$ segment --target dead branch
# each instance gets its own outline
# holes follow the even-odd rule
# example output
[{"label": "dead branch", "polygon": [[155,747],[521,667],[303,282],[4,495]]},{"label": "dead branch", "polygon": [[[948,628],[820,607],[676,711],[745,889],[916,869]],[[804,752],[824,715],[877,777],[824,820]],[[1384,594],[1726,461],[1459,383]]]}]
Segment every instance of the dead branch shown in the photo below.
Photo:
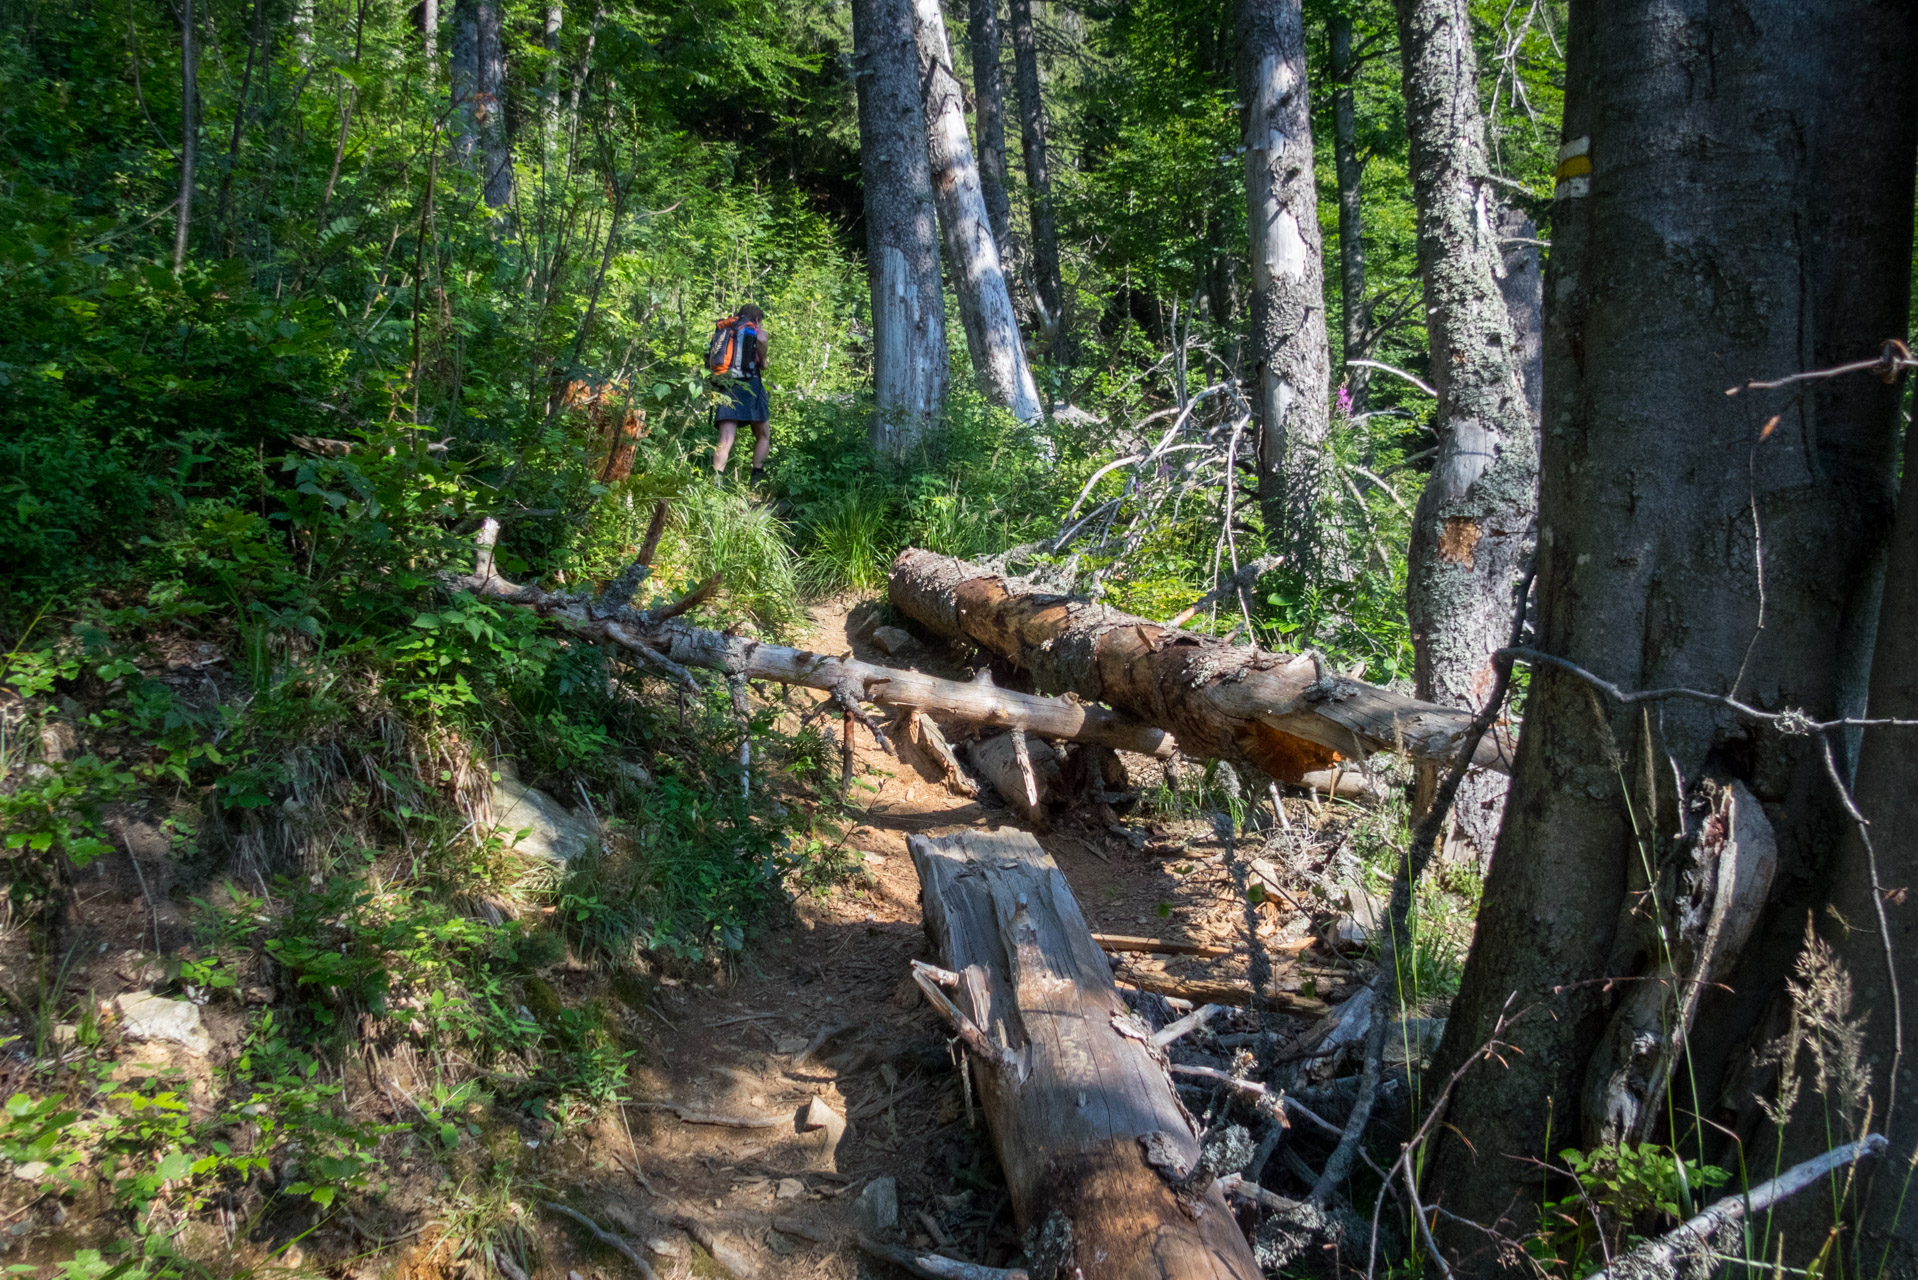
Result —
[{"label": "dead branch", "polygon": [[[1379,941],[1378,969],[1372,981],[1374,998],[1358,1092],[1343,1135],[1309,1196],[1312,1202],[1323,1206],[1346,1180],[1358,1153],[1378,1092],[1387,1030],[1394,1010],[1399,1006],[1397,946],[1407,927],[1414,885],[1432,856],[1442,827],[1481,742],[1501,714],[1510,682],[1512,662],[1508,649],[1493,653],[1494,685],[1485,703],[1468,726],[1459,743],[1458,752],[1429,809],[1416,824],[1401,867],[1395,875],[1387,925]],[[1533,570],[1529,568],[1519,583],[1511,636],[1514,648],[1523,634]]]},{"label": "dead branch", "polygon": [[571,1220],[586,1230],[601,1243],[615,1250],[632,1263],[645,1280],[655,1280],[656,1274],[644,1257],[624,1239],[603,1229],[585,1215],[564,1205],[551,1201],[543,1201],[542,1206],[548,1210]]},{"label": "dead branch", "polygon": [[1248,589],[1260,579],[1283,563],[1284,556],[1273,555],[1258,558],[1245,565],[1187,608],[1164,624],[1169,627],[1180,628],[1203,610],[1229,594],[1235,594]]},{"label": "dead branch", "polygon": [[1028,1280],[1028,1272],[1022,1269],[1004,1269],[963,1262],[936,1254],[924,1253],[884,1244],[862,1235],[857,1240],[860,1249],[870,1255],[927,1280]]},{"label": "dead branch", "polygon": [[[833,694],[838,703],[864,701],[905,709],[921,709],[988,726],[1019,726],[1050,739],[1090,742],[1162,757],[1177,749],[1170,735],[1099,705],[932,677],[921,673],[775,645],[692,626],[663,614],[651,614],[577,593],[550,592],[531,584],[517,585],[498,576],[494,553],[501,526],[489,517],[475,538],[475,571],[445,576],[445,586],[525,607],[590,643],[612,643],[688,690],[698,687],[689,667],[818,689]],[[666,612],[675,613],[696,603],[697,590]],[[864,720],[883,744],[886,737],[869,718]]]},{"label": "dead branch", "polygon": [[672,1113],[684,1123],[709,1126],[744,1128],[775,1128],[791,1119],[785,1116],[763,1117],[737,1116],[702,1111],[671,1102],[633,1101],[626,1104],[636,1110]]},{"label": "dead branch", "polygon": [[1890,1144],[1883,1134],[1869,1134],[1862,1140],[1840,1146],[1802,1163],[1740,1195],[1728,1195],[1661,1238],[1641,1244],[1613,1261],[1612,1265],[1596,1274],[1591,1280],[1639,1280],[1640,1276],[1677,1276],[1681,1260],[1696,1254],[1710,1253],[1712,1236],[1754,1214],[1760,1213],[1810,1187],[1837,1171],[1884,1152]]}]

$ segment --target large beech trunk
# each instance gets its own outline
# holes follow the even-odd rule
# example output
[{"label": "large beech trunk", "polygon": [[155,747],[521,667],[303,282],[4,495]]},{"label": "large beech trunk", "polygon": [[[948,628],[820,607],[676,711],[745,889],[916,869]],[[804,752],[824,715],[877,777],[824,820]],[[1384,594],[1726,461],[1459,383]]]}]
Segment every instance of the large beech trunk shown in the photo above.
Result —
[{"label": "large beech trunk", "polygon": [[966,123],[963,89],[954,72],[939,0],[914,0],[915,33],[926,96],[925,108],[932,187],[944,236],[950,273],[978,382],[988,401],[1012,411],[1022,422],[1038,422],[1041,409],[994,234]]},{"label": "large beech trunk", "polygon": [[527,607],[588,641],[619,646],[646,660],[659,656],[678,666],[742,674],[749,680],[767,680],[853,696],[878,705],[923,711],[983,725],[1021,729],[1047,738],[1084,742],[1153,755],[1170,755],[1175,745],[1165,733],[1107,709],[1064,698],[1050,698],[998,688],[987,682],[950,681],[916,672],[780,646],[697,627],[674,619],[651,623],[643,612],[626,606],[607,607],[579,597],[511,583],[496,574],[490,550],[498,533],[498,523],[489,519],[478,540],[483,552],[475,573],[450,579],[451,586]]},{"label": "large beech trunk", "polygon": [[[1401,751],[1414,758],[1449,761],[1471,715],[1333,675],[1311,655],[1277,655],[1164,626],[1103,606],[1041,591],[964,561],[908,548],[891,567],[890,600],[901,612],[942,635],[967,638],[1029,670],[1040,688],[1073,693],[1170,730],[1187,754],[1249,761],[1274,778],[1293,783],[1343,757],[1361,758],[1375,751]],[[1488,735],[1475,759],[1482,765],[1502,768],[1512,746],[1504,735]]]},{"label": "large beech trunk", "polygon": [[921,966],[915,975],[966,1040],[975,1083],[1020,1227],[1038,1235],[1034,1272],[1096,1280],[1258,1280],[1260,1270],[1214,1178],[1202,1173],[1177,1186],[1200,1162],[1195,1123],[1178,1101],[1164,1068],[1145,1042],[1151,1033],[1131,1016],[1061,872],[1028,833],[1003,829],[910,839],[909,848],[922,884],[925,924],[946,974]]},{"label": "large beech trunk", "polygon": [[871,435],[873,450],[896,460],[916,451],[932,432],[947,396],[949,373],[938,236],[927,153],[927,136],[914,33],[912,0],[855,0],[852,6],[862,185],[867,226],[867,264],[873,320],[873,365],[875,412]]},{"label": "large beech trunk", "polygon": [[[1629,689],[1695,688],[1822,719],[1847,711],[1894,495],[1897,392],[1866,374],[1726,396],[1727,387],[1870,356],[1906,326],[1912,236],[1914,12],[1865,0],[1764,0],[1735,7],[1637,1],[1571,7],[1564,123],[1548,270],[1536,646]],[[1509,1046],[1462,1077],[1427,1157],[1428,1202],[1450,1211],[1433,1226],[1461,1275],[1510,1268],[1481,1227],[1521,1236],[1535,1228],[1541,1194],[1558,1194],[1529,1162],[1593,1140],[1577,1116],[1600,1036],[1661,953],[1643,872],[1698,839],[1705,778],[1743,785],[1762,807],[1777,836],[1776,888],[1755,933],[1720,984],[1703,984],[1671,1098],[1652,1104],[1676,1120],[1680,1146],[1732,1119],[1750,1087],[1722,1088],[1771,1035],[1755,1024],[1789,967],[1847,826],[1814,737],[1782,735],[1714,705],[1681,699],[1620,709],[1568,671],[1537,667],[1527,697],[1525,731],[1471,950],[1431,1078],[1443,1079],[1484,1045],[1503,1010],[1540,1009],[1500,1037]],[[1786,1230],[1787,1250],[1821,1248],[1833,1223],[1828,1199],[1816,1230]],[[1868,895],[1847,901],[1853,928],[1876,932]],[[1770,1165],[1749,1145],[1714,1159]],[[1884,121],[1868,148],[1857,145],[1860,120]],[[1409,66],[1425,35],[1402,31]],[[1909,663],[1908,632],[1888,651]],[[1808,1096],[1800,1109],[1838,1118]]]}]

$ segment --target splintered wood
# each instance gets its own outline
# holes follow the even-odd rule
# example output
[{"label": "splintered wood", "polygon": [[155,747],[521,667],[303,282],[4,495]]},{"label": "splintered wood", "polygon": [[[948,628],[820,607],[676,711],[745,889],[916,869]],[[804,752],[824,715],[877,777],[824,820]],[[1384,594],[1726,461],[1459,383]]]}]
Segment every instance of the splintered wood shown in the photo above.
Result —
[{"label": "splintered wood", "polygon": [[1063,1275],[1082,1274],[1085,1280],[1257,1280],[1261,1272],[1214,1179],[1199,1170],[1200,1145],[1193,1122],[1178,1102],[1147,1030],[1128,1012],[1066,881],[1045,851],[1024,831],[1002,830],[910,838],[909,848],[923,888],[925,922],[945,969],[920,966],[919,978],[968,1044],[975,1081],[1020,1226],[1034,1231],[1036,1254]]}]

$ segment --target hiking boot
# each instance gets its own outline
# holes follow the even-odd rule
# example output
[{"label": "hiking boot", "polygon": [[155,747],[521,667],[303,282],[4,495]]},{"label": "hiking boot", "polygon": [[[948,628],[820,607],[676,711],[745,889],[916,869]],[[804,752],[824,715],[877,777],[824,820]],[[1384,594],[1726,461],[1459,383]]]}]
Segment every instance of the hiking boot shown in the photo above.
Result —
[{"label": "hiking boot", "polygon": [[714,470],[712,473],[712,482],[715,488],[723,490],[728,489],[728,480],[727,475],[724,471]]},{"label": "hiking boot", "polygon": [[751,471],[748,486],[753,491],[763,491],[765,483],[765,472],[763,467],[754,467]]}]

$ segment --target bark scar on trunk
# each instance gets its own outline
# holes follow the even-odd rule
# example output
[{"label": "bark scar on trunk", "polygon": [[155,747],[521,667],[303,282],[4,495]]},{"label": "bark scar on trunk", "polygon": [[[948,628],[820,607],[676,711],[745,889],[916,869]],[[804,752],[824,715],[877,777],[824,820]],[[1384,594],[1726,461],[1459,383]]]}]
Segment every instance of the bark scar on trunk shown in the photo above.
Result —
[{"label": "bark scar on trunk", "polygon": [[1438,547],[1440,558],[1472,568],[1474,562],[1475,550],[1483,532],[1482,526],[1473,517],[1448,517],[1445,522]]}]

